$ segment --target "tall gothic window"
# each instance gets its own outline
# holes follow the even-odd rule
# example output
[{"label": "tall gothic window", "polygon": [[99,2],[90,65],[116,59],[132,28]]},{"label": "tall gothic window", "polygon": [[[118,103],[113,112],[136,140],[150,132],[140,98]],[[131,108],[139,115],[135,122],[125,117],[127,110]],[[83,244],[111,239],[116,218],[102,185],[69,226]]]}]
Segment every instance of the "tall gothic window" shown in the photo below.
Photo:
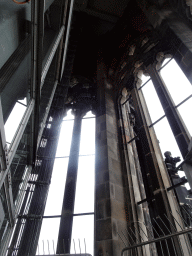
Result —
[{"label": "tall gothic window", "polygon": [[[89,112],[82,119],[81,137],[80,146],[77,181],[74,212],[72,234],[71,249],[71,253],[82,253],[87,252],[93,254],[93,241],[94,219],[94,180],[95,158],[95,116]],[[52,177],[42,224],[38,247],[35,255],[51,254],[56,253],[58,235],[61,216],[62,205],[67,174],[71,143],[73,130],[74,118],[70,110],[64,119],[62,124],[54,165]]]},{"label": "tall gothic window", "polygon": [[[180,114],[179,118],[183,121],[186,126],[186,130],[191,136],[192,132],[192,122],[190,117],[190,110],[192,106],[192,87],[190,83],[174,59],[166,59],[167,64],[158,72],[160,77],[163,81],[165,86],[168,90],[170,99],[173,100],[173,104]],[[171,151],[173,157],[179,156],[183,161],[183,158],[179,147],[176,142],[175,138],[164,111],[151,79],[143,75],[142,80],[142,90],[149,112],[151,119],[151,127],[153,126],[158,140],[161,151],[163,156],[166,151]],[[185,176],[184,171],[178,171],[180,177]],[[188,182],[186,185],[187,189],[190,189]]]},{"label": "tall gothic window", "polygon": [[94,237],[93,239],[94,223],[94,181],[95,159],[95,116],[89,112],[84,117],[82,121],[81,137],[79,157],[78,173],[76,190],[74,214],[78,216],[73,217],[72,241],[71,246],[71,253],[75,253],[90,252],[93,256],[93,245]]},{"label": "tall gothic window", "polygon": [[169,64],[164,67],[160,72],[161,76],[165,83],[168,89],[175,104],[175,105],[179,112],[191,136],[192,136],[192,121],[190,117],[190,109],[192,109],[192,86],[191,84],[174,59],[172,59]]}]

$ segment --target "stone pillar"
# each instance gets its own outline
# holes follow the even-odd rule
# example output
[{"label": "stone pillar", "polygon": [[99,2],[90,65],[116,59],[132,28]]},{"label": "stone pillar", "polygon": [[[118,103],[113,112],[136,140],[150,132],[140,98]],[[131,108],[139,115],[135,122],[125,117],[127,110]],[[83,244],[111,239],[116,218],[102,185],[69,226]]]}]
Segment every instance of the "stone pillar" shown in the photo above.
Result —
[{"label": "stone pillar", "polygon": [[[142,200],[146,199],[146,194],[139,160],[135,138],[135,137],[139,135],[135,133],[138,131],[134,129],[136,124],[135,117],[135,112],[131,102],[130,93],[129,96],[129,101],[127,100],[128,96],[127,90],[124,88],[122,92],[122,96],[120,96],[119,101],[119,111],[121,112],[120,117],[122,129],[123,145],[125,157],[127,174],[128,175],[129,191],[131,199],[131,210],[133,213],[133,219],[134,223],[132,223],[131,228],[139,231],[140,235],[136,232],[135,233],[137,239],[137,243],[148,240],[145,234],[151,239],[153,238],[153,231],[151,227],[149,231],[144,224],[145,223],[151,222],[148,206],[146,202],[139,205],[137,203]],[[156,246],[153,244],[141,248],[137,251],[138,255],[149,256],[157,256]]]},{"label": "stone pillar", "polygon": [[118,137],[118,128],[116,115],[115,102],[113,98],[113,92],[111,86],[107,85],[105,79],[105,69],[103,64],[98,65],[98,100],[100,108],[98,110],[96,118],[96,158],[95,181],[95,187],[96,191],[95,196],[96,197],[95,204],[95,256],[111,256],[120,255],[122,250],[125,246],[119,237],[118,233],[122,235],[121,231],[125,230],[127,226],[127,218],[129,222],[129,215],[126,216],[126,203],[128,200],[126,190],[127,178],[126,174],[121,165]]},{"label": "stone pillar", "polygon": [[70,253],[70,248],[72,231],[73,219],[74,208],[75,200],[76,185],[77,177],[78,163],[79,155],[80,141],[81,131],[82,115],[82,111],[76,111],[75,116],[73,132],[71,146],[69,159],[67,176],[66,181],[64,197],[63,202],[62,213],[62,217],[60,223],[59,235],[58,238],[57,253]]}]

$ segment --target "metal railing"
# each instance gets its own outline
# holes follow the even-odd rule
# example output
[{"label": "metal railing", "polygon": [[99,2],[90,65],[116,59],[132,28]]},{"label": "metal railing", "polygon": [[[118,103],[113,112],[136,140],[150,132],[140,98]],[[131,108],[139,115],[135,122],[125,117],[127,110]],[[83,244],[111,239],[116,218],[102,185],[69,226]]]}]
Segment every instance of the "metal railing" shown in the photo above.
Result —
[{"label": "metal railing", "polygon": [[[74,255],[79,256],[77,255],[86,256],[91,256],[91,254],[87,253],[87,247],[85,238],[84,237],[83,242],[79,239],[76,241],[74,238],[71,242],[71,251],[73,252],[72,254],[62,253],[58,252],[56,255],[56,248],[57,246],[56,241],[52,240],[52,241],[47,240],[43,240],[39,241],[39,243],[37,247],[36,256],[45,255],[53,255],[51,256],[58,255],[62,256],[67,255]],[[65,252],[64,244],[65,245],[64,240],[63,239],[63,251]]]},{"label": "metal railing", "polygon": [[[153,225],[151,222],[145,223],[137,222],[139,229],[134,228],[134,223],[126,229],[121,231],[121,233],[117,233],[125,246],[121,252],[121,256],[138,256],[142,255],[147,256],[150,249],[152,255],[173,256],[192,255],[192,233],[192,208],[189,204],[188,211],[185,207],[181,209],[183,213],[177,212],[179,218],[176,218],[170,213],[172,215],[174,222],[168,218],[166,214],[163,216],[155,218],[152,219]],[[182,227],[179,222],[180,217],[183,221],[185,227]],[[145,225],[147,233],[143,232],[142,225]],[[186,249],[185,251],[181,245],[186,242]]]},{"label": "metal railing", "polygon": [[[91,256],[91,254],[86,254],[88,253],[84,254],[85,253],[81,254],[47,254],[45,255],[44,253],[44,256],[59,256],[57,255],[64,256],[81,256],[79,255],[84,256]],[[42,256],[40,255],[35,255],[38,256]]]}]

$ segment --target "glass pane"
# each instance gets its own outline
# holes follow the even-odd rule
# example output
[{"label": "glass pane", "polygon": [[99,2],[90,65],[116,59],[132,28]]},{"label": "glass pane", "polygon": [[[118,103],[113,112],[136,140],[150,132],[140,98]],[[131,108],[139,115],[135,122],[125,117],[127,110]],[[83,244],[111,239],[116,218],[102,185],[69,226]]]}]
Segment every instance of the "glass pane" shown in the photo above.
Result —
[{"label": "glass pane", "polygon": [[53,173],[49,190],[46,206],[44,214],[44,216],[56,215],[60,215],[61,214],[63,199],[65,185],[67,172],[69,158],[58,158],[60,159],[55,159],[53,170]]},{"label": "glass pane", "polygon": [[27,98],[25,98],[21,100],[19,100],[17,101],[23,104],[27,105]]},{"label": "glass pane", "polygon": [[142,89],[144,96],[149,112],[149,113],[151,117],[152,122],[154,122],[158,119],[165,114],[165,113],[159,99],[153,84],[152,81],[149,81]]},{"label": "glass pane", "polygon": [[93,111],[88,111],[90,112],[87,112],[85,116],[82,118],[86,118],[95,117],[95,115],[91,112]]},{"label": "glass pane", "polygon": [[170,63],[173,59],[171,61],[171,58],[168,58],[164,59],[164,60],[160,68],[162,68],[163,69],[166,64],[170,61]]},{"label": "glass pane", "polygon": [[83,119],[82,122],[81,136],[80,149],[80,155],[95,154],[95,118],[90,118],[92,119]]},{"label": "glass pane", "polygon": [[[73,219],[72,237],[71,244],[71,248],[70,252],[73,253],[77,253],[77,254],[81,252],[82,253],[88,253],[94,256],[93,244],[94,238],[94,216],[92,215],[88,215],[84,216],[75,216]],[[80,244],[79,242],[80,240]]]},{"label": "glass pane", "polygon": [[[166,151],[170,151],[172,153],[172,157],[180,157],[181,161],[183,161],[183,158],[180,151],[173,134],[167,119],[166,117],[154,126],[154,129],[156,133],[157,139],[159,142],[159,144],[162,154],[165,160],[164,154]],[[178,171],[179,176],[181,177],[185,176],[185,173],[182,171]],[[189,189],[189,187],[188,183],[184,185]],[[180,162],[176,164],[178,165],[182,162]]]},{"label": "glass pane", "polygon": [[167,119],[165,116],[165,118],[155,125],[154,124],[154,129],[156,133],[157,139],[158,139],[160,148],[163,155],[164,157],[164,153],[167,151],[169,151],[171,152],[173,157],[175,157],[180,156],[182,160],[182,156],[180,151],[173,134]]},{"label": "glass pane", "polygon": [[145,76],[143,73],[141,80],[142,78],[142,85],[146,83],[150,78],[150,76]]},{"label": "glass pane", "polygon": [[62,124],[60,134],[59,140],[57,148],[56,157],[58,157],[69,156],[70,152],[71,143],[73,130],[74,121],[64,121]]},{"label": "glass pane", "polygon": [[69,120],[74,119],[74,115],[72,114],[72,110],[70,109],[67,113],[67,114],[64,118],[63,120],[65,121]]},{"label": "glass pane", "polygon": [[191,94],[192,94],[192,88],[191,84],[188,80],[183,72],[174,59],[161,70],[161,75],[176,105],[178,104],[186,98]]},{"label": "glass pane", "polygon": [[43,219],[40,235],[38,246],[37,248],[36,255],[43,255],[47,254],[47,255],[51,254],[55,254],[56,252],[57,243],[58,235],[59,230],[60,218],[54,218],[50,219]]},{"label": "glass pane", "polygon": [[16,103],[11,113],[8,118],[6,123],[5,124],[5,131],[6,141],[10,143],[11,143],[14,136],[20,123],[26,109],[26,107],[25,106],[18,103]]},{"label": "glass pane", "polygon": [[78,171],[77,182],[76,191],[75,204],[74,213],[79,213],[94,212],[94,180],[95,160],[95,156],[82,156],[84,157],[79,157],[79,162]]},{"label": "glass pane", "polygon": [[191,136],[192,136],[192,118],[190,118],[192,107],[192,98],[190,98],[190,99],[177,108],[183,120],[184,121],[187,128]]}]

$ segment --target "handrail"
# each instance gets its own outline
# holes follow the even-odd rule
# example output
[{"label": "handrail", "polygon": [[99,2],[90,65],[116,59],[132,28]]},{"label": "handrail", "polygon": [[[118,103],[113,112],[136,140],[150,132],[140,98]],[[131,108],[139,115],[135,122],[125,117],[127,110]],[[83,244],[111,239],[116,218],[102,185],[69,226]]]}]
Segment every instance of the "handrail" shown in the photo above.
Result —
[{"label": "handrail", "polygon": [[121,253],[121,256],[123,256],[123,253],[128,250],[135,249],[139,247],[153,243],[159,242],[164,240],[169,239],[176,236],[182,235],[187,233],[192,232],[192,228],[190,228],[177,232],[167,235],[160,237],[155,239],[149,240],[148,241],[133,245],[134,246],[126,247],[124,248]]}]

